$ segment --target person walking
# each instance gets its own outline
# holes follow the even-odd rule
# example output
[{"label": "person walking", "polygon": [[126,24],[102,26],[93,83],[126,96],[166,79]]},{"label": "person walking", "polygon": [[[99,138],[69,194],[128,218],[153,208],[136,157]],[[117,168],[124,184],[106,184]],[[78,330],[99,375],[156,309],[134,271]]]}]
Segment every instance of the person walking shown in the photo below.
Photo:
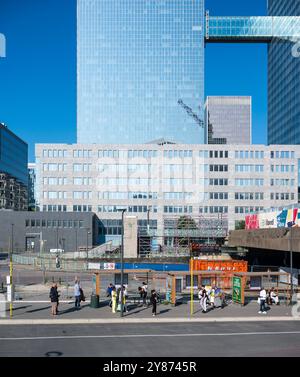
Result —
[{"label": "person walking", "polygon": [[148,286],[144,281],[142,286],[143,294],[143,306],[146,307],[147,307],[147,294]]},{"label": "person walking", "polygon": [[125,286],[123,286],[122,288],[121,286],[121,290],[120,288],[118,299],[119,297],[119,302],[118,307],[119,305],[119,311],[121,311],[122,310],[122,306],[121,304],[122,300],[122,296],[123,294],[123,312],[128,312],[128,310],[126,302],[125,290]]},{"label": "person walking", "polygon": [[49,296],[51,301],[51,314],[53,315],[57,315],[57,310],[59,294],[58,295],[57,284],[55,283],[53,283],[52,287],[51,287]]},{"label": "person walking", "polygon": [[156,316],[157,312],[157,305],[158,297],[156,292],[153,288],[153,290],[151,290],[150,302],[152,306],[152,316]]},{"label": "person walking", "polygon": [[263,314],[267,314],[266,310],[266,306],[265,306],[267,295],[266,291],[263,286],[259,294],[260,305],[260,309],[258,313],[261,314],[261,313]]},{"label": "person walking", "polygon": [[208,299],[207,293],[205,289],[205,287],[202,292],[202,297],[200,303],[200,305],[202,309],[202,313],[206,313],[207,311],[207,297]]},{"label": "person walking", "polygon": [[117,292],[115,287],[113,287],[111,293],[112,309],[112,313],[116,313],[117,305]]},{"label": "person walking", "polygon": [[199,290],[198,294],[199,304],[201,308],[201,301],[203,297],[203,292],[205,289],[203,285]]},{"label": "person walking", "polygon": [[109,297],[109,306],[112,307],[112,293],[113,287],[114,287],[112,283],[110,283],[107,289],[106,294],[107,292],[107,297]]},{"label": "person walking", "polygon": [[80,308],[81,294],[81,289],[80,282],[79,280],[75,280],[74,290],[75,304],[75,308],[78,309]]}]

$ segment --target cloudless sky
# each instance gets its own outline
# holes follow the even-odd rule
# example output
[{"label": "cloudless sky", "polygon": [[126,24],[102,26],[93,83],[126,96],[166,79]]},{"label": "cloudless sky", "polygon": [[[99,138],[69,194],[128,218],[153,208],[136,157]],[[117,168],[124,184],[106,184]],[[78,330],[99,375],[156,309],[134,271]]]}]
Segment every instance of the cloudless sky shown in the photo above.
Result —
[{"label": "cloudless sky", "polygon": [[[7,41],[7,59],[0,59],[0,121],[6,123],[9,128],[29,144],[29,161],[34,161],[34,143],[76,143],[76,0],[0,0],[0,33],[5,34]],[[267,125],[267,46],[251,44],[212,44],[206,46],[205,87],[206,95],[251,95],[253,99],[253,143],[266,143]],[[209,9],[211,15],[266,15],[266,0],[206,0],[206,9]]]}]

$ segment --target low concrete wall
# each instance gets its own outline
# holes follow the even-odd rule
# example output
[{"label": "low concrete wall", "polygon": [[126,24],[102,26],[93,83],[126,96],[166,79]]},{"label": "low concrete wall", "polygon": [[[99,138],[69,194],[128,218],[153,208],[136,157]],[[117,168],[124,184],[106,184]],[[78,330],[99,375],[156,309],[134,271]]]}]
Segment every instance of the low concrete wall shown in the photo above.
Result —
[{"label": "low concrete wall", "polygon": [[240,230],[230,231],[229,234],[228,245],[231,247],[242,247],[260,249],[264,249],[285,251],[289,251],[291,246],[294,253],[295,252],[300,252],[300,228],[278,228],[274,229],[269,229],[247,230]]}]

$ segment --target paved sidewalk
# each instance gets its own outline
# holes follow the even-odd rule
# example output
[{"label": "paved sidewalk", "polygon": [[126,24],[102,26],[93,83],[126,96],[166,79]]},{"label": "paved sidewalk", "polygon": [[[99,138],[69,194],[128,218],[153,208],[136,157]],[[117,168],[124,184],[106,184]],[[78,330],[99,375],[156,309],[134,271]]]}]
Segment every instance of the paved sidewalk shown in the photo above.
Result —
[{"label": "paved sidewalk", "polygon": [[[136,323],[145,321],[149,322],[206,321],[242,321],[256,320],[260,321],[279,320],[296,320],[300,319],[300,312],[297,318],[292,316],[292,307],[284,304],[277,306],[270,306],[266,314],[258,314],[259,307],[257,303],[253,301],[243,307],[236,304],[230,304],[223,309],[217,308],[206,313],[202,313],[197,302],[194,303],[194,313],[191,317],[190,310],[190,302],[182,303],[175,307],[162,304],[158,305],[157,316],[153,317],[151,311],[151,307],[146,308],[133,303],[129,304],[129,312],[124,314],[124,318],[120,318],[120,313],[113,314],[109,306],[107,301],[100,302],[100,308],[91,308],[88,301],[84,303],[79,311],[74,308],[74,302],[66,300],[60,303],[58,315],[54,317],[50,315],[51,307],[50,302],[41,302],[26,300],[28,301],[19,301],[14,303],[13,318],[9,319],[9,309],[7,304],[6,307],[5,317],[0,319],[0,324],[15,323],[80,323],[100,323],[129,322]],[[2,311],[0,317],[4,316]]]}]

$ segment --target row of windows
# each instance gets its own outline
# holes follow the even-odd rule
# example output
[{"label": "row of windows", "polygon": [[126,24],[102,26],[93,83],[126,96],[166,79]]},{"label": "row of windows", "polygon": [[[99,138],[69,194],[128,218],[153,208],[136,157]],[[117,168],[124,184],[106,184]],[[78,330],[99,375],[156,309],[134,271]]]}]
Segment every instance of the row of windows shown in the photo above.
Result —
[{"label": "row of windows", "polygon": [[295,182],[295,180],[293,179],[271,179],[270,183],[272,187],[273,186],[294,186]]},{"label": "row of windows", "polygon": [[294,159],[295,155],[294,151],[271,151],[270,155],[273,160],[273,158],[282,159],[290,159],[288,158]]},{"label": "row of windows", "polygon": [[228,184],[228,179],[222,178],[210,179],[206,178],[204,179],[200,179],[200,184],[206,186],[227,186]]},{"label": "row of windows", "polygon": [[185,200],[190,199],[193,195],[193,193],[191,192],[164,192],[164,199],[167,200]]},{"label": "row of windows", "polygon": [[193,211],[193,207],[191,206],[164,206],[164,213],[192,213]]},{"label": "row of windows", "polygon": [[44,227],[51,228],[83,228],[84,226],[84,221],[82,220],[55,220],[35,219],[26,219],[25,221],[25,225],[27,228],[30,227],[41,227],[46,228]]},{"label": "row of windows", "polygon": [[67,185],[68,183],[68,179],[65,177],[44,177],[43,180],[43,184],[46,185]]},{"label": "row of windows", "polygon": [[83,163],[81,164],[73,164],[73,172],[90,172],[91,170],[92,164]]},{"label": "row of windows", "polygon": [[132,158],[139,157],[148,158],[157,157],[158,153],[158,151],[156,150],[128,150],[128,158]]},{"label": "row of windows", "polygon": [[199,208],[199,213],[228,213],[228,207],[226,206],[204,206]]},{"label": "row of windows", "polygon": [[209,151],[205,150],[203,151],[199,151],[199,157],[202,158],[228,158],[228,151]]},{"label": "row of windows", "polygon": [[227,172],[228,170],[228,165],[209,165],[209,171],[212,172]]},{"label": "row of windows", "polygon": [[101,199],[113,199],[111,200],[118,199],[126,199],[124,200],[131,199],[157,199],[157,192],[99,192],[98,194],[98,198]]},{"label": "row of windows", "polygon": [[92,206],[90,205],[73,205],[73,211],[76,212],[92,212]]},{"label": "row of windows", "polygon": [[294,200],[295,198],[295,194],[293,193],[271,193],[270,196],[271,200]]},{"label": "row of windows", "polygon": [[254,179],[251,178],[247,179],[235,179],[235,185],[238,186],[263,186],[264,184],[264,179]]},{"label": "row of windows", "polygon": [[127,207],[115,205],[101,205],[103,206],[98,206],[98,212],[104,212],[113,213],[122,211],[125,207],[128,213],[145,213],[148,211],[148,207],[152,212],[156,213],[157,211],[157,206],[151,206],[150,208],[147,206],[129,206]]},{"label": "row of windows", "polygon": [[271,172],[292,172],[293,174],[294,170],[294,165],[271,165]]},{"label": "row of windows", "polygon": [[44,164],[43,165],[43,171],[66,171],[67,167],[67,164],[61,163],[46,163]]},{"label": "row of windows", "polygon": [[91,158],[92,156],[92,150],[88,150],[82,149],[84,150],[73,150],[73,157],[76,158]]},{"label": "row of windows", "polygon": [[241,214],[254,212],[263,211],[264,207],[235,207],[235,213],[237,214]]},{"label": "row of windows", "polygon": [[235,193],[235,199],[238,200],[264,200],[264,193],[260,192],[253,193],[249,192],[238,192],[240,193]]},{"label": "row of windows", "polygon": [[67,210],[67,206],[65,205],[43,205],[43,211],[54,212],[66,212]]},{"label": "row of windows", "polygon": [[193,155],[193,151],[191,150],[165,150],[164,153],[164,157],[169,158],[178,158],[176,157],[182,158],[189,157],[190,159]]},{"label": "row of windows", "polygon": [[263,159],[264,157],[264,152],[262,151],[235,151],[235,158],[238,159],[258,159]]},{"label": "row of windows", "polygon": [[235,171],[238,172],[263,172],[264,170],[264,166],[262,165],[244,164],[242,165],[235,165]]},{"label": "row of windows", "polygon": [[50,149],[49,150],[45,149],[44,151],[43,149],[43,157],[56,158],[64,158],[68,157],[68,153],[67,150],[55,149],[54,150]]},{"label": "row of windows", "polygon": [[43,194],[43,198],[46,199],[67,199],[67,192],[65,191],[44,191]]},{"label": "row of windows", "polygon": [[92,199],[92,192],[90,191],[74,191],[73,194],[73,199]]}]

